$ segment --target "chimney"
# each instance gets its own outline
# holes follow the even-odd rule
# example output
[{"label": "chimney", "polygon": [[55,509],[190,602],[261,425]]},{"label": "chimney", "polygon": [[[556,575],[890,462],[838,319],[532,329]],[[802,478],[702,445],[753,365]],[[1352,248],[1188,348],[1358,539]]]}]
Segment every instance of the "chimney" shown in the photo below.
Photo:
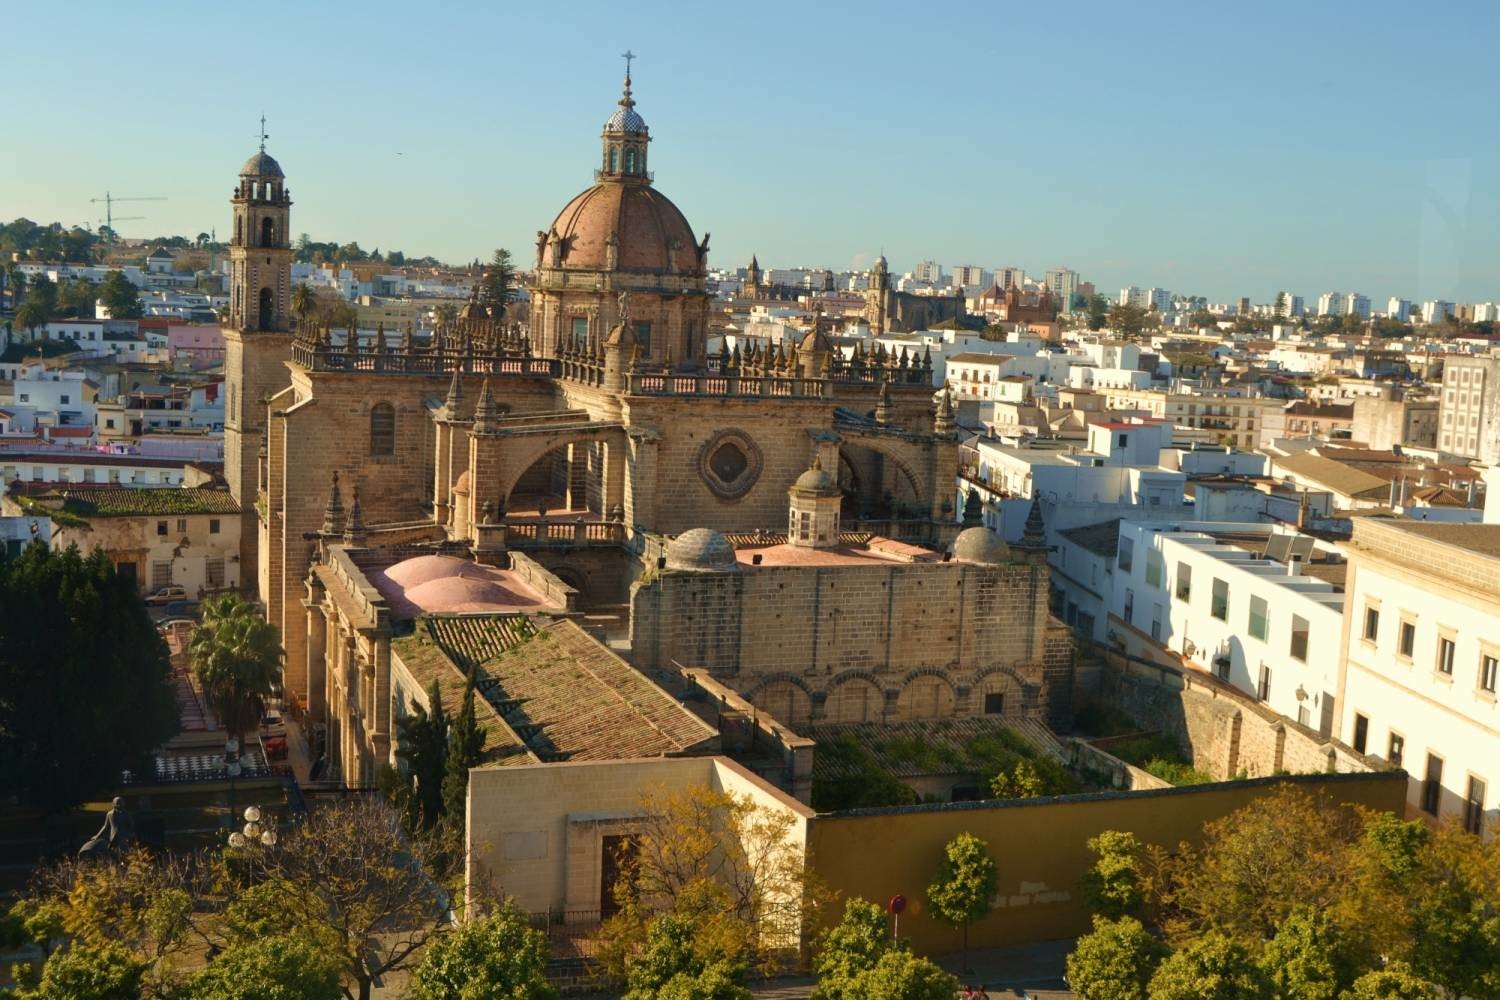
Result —
[{"label": "chimney", "polygon": [[1471,508],[1475,508],[1477,501],[1477,479],[1472,478],[1467,482],[1466,503],[1466,507]]}]

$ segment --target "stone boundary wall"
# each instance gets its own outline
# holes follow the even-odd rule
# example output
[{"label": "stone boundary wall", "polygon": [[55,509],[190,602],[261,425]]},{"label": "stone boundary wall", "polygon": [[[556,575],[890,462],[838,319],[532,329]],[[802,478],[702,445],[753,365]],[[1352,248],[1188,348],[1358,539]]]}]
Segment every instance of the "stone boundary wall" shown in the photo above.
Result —
[{"label": "stone boundary wall", "polygon": [[1110,754],[1105,750],[1081,739],[1070,739],[1067,746],[1069,764],[1072,768],[1109,774],[1114,788],[1118,790],[1132,791],[1171,788],[1176,786]]},{"label": "stone boundary wall", "polygon": [[1382,763],[1277,713],[1213,676],[1131,656],[1112,649],[1090,644],[1091,659],[1098,664],[1098,673],[1088,672],[1098,686],[1082,695],[1117,707],[1144,728],[1158,730],[1174,737],[1193,766],[1222,781],[1242,775],[1251,778],[1283,773],[1357,773],[1384,769]]}]

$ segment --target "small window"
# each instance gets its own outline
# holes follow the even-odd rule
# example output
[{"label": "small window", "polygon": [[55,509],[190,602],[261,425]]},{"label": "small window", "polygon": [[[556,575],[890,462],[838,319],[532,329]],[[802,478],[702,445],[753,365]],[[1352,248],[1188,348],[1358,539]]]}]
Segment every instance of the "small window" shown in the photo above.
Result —
[{"label": "small window", "polygon": [[158,521],[156,528],[156,534],[160,537],[165,537],[168,533],[168,521]]},{"label": "small window", "polygon": [[650,321],[641,320],[636,322],[635,326],[636,330],[636,338],[643,355],[649,354],[651,343],[651,335],[652,325]]},{"label": "small window", "polygon": [[1128,625],[1133,622],[1133,614],[1134,594],[1133,590],[1127,589],[1125,593],[1125,597],[1123,611],[1123,618]]},{"label": "small window", "polygon": [[1192,589],[1192,573],[1191,566],[1184,562],[1178,562],[1177,567],[1176,588],[1175,595],[1177,599],[1186,602],[1190,602]]},{"label": "small window", "polygon": [[1263,664],[1260,666],[1259,677],[1257,687],[1257,697],[1260,701],[1264,702],[1268,701],[1271,688],[1271,671],[1268,665]]},{"label": "small window", "polygon": [[1416,631],[1416,625],[1414,621],[1409,619],[1403,619],[1400,626],[1398,648],[1398,655],[1408,660],[1412,658],[1415,649]]},{"label": "small window", "polygon": [[1453,675],[1456,653],[1456,644],[1452,637],[1446,636],[1439,637],[1436,668],[1441,673],[1449,676]]},{"label": "small window", "polygon": [[395,420],[394,407],[388,403],[379,403],[372,407],[370,414],[370,454],[374,456],[388,456],[394,454]]},{"label": "small window", "polygon": [[1363,634],[1364,639],[1371,642],[1377,641],[1379,625],[1379,609],[1368,605],[1365,610]]},{"label": "small window", "polygon": [[992,692],[985,694],[984,703],[984,710],[986,714],[998,715],[1004,713],[1004,692]]},{"label": "small window", "polygon": [[176,529],[179,534],[186,534],[188,527],[188,521],[184,518],[178,518]]},{"label": "small window", "polygon": [[1249,603],[1249,617],[1248,626],[1251,636],[1263,641],[1268,639],[1268,609],[1266,599],[1253,595]]},{"label": "small window", "polygon": [[70,396],[66,394],[60,395],[60,405],[68,405],[70,402]]},{"label": "small window", "polygon": [[1212,584],[1212,590],[1211,613],[1213,617],[1223,621],[1227,621],[1229,604],[1229,587],[1226,581],[1215,578]]},{"label": "small window", "polygon": [[1124,572],[1131,572],[1133,568],[1133,541],[1129,538],[1121,537],[1118,542],[1117,559],[1117,567]]},{"label": "small window", "polygon": [[1435,816],[1439,814],[1441,795],[1441,785],[1443,766],[1443,759],[1429,752],[1427,756],[1425,775],[1421,793],[1421,809],[1431,815]]},{"label": "small window", "polygon": [[210,519],[209,524],[209,534],[219,534],[221,529],[220,519]]},{"label": "small window", "polygon": [[1387,760],[1393,767],[1400,767],[1403,761],[1404,753],[1404,736],[1392,731],[1389,736]]},{"label": "small window", "polygon": [[1369,724],[1368,718],[1361,714],[1356,714],[1355,719],[1352,745],[1355,750],[1362,754],[1366,752]]},{"label": "small window", "polygon": [[1484,806],[1486,794],[1486,784],[1484,780],[1471,775],[1468,780],[1468,787],[1465,804],[1464,819],[1464,827],[1467,832],[1477,835],[1482,833]]},{"label": "small window", "polygon": [[1292,631],[1290,645],[1290,656],[1302,662],[1307,662],[1310,630],[1309,622],[1304,618],[1294,615],[1292,619]]},{"label": "small window", "polygon": [[1500,674],[1500,657],[1490,654],[1486,654],[1481,657],[1479,676],[1479,685],[1482,690],[1492,694],[1496,693],[1497,685],[1497,674]]},{"label": "small window", "polygon": [[584,316],[574,316],[571,323],[571,346],[576,350],[582,350],[588,346],[588,318]]},{"label": "small window", "polygon": [[1148,550],[1146,557],[1146,581],[1149,586],[1159,588],[1163,586],[1165,574],[1164,558],[1160,553],[1154,550]]}]

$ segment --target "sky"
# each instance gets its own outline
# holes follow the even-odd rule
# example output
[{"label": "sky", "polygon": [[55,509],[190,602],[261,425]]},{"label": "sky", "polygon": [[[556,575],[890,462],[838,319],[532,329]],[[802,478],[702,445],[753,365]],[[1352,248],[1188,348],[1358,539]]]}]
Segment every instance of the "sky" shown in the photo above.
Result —
[{"label": "sky", "polygon": [[862,268],[883,249],[897,273],[924,259],[1041,271],[1065,264],[1109,294],[1130,283],[1225,301],[1344,290],[1385,298],[1500,300],[1500,139],[1491,108],[1500,87],[1500,3],[1459,0],[1428,9],[1401,2],[890,3],[537,3],[132,3],[13,4],[4,17],[6,47],[7,109],[0,122],[0,217],[98,224],[103,193],[169,199],[117,205],[122,235],[225,233],[237,169],[256,148],[261,113],[294,198],[293,232],[463,262],[505,246],[529,262],[536,232],[593,179],[601,126],[618,100],[625,49],[635,51],[634,94],[651,131],[656,186],[680,206],[698,234],[712,232],[710,265],[738,266],[756,252],[763,265]]}]

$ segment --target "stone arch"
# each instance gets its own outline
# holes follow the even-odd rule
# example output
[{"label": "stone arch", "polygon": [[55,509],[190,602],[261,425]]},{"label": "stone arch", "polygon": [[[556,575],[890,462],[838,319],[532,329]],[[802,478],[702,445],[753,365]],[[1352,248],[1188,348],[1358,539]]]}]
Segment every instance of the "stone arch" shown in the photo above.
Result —
[{"label": "stone arch", "polygon": [[895,516],[904,508],[925,516],[931,505],[930,492],[905,458],[883,444],[864,438],[846,438],[839,446],[840,487],[845,491],[845,516],[871,518]]},{"label": "stone arch", "polygon": [[[972,710],[976,714],[1014,716],[1022,714],[1026,703],[1027,684],[1013,668],[1002,666],[994,666],[976,671],[972,676],[971,686],[973,702]],[[998,696],[999,701],[992,701],[990,696]]]},{"label": "stone arch", "polygon": [[745,696],[760,710],[783,724],[794,729],[807,725],[811,721],[812,694],[805,681],[794,675],[786,673],[775,673],[762,678]]},{"label": "stone arch", "polygon": [[885,690],[873,673],[862,671],[845,671],[832,678],[829,682],[825,699],[822,721],[833,723],[881,722],[885,715]]},{"label": "stone arch", "polygon": [[618,448],[622,457],[624,452],[624,436],[607,430],[574,431],[545,435],[504,437],[498,442],[501,461],[497,477],[499,485],[494,494],[508,513],[517,509],[517,504],[544,496],[555,509],[586,510],[593,514],[605,515],[606,467],[624,469],[621,457],[609,455],[610,449]]},{"label": "stone arch", "polygon": [[945,671],[934,668],[921,668],[907,674],[896,701],[894,721],[926,721],[952,718],[956,714],[957,702],[957,692],[954,683]]}]

